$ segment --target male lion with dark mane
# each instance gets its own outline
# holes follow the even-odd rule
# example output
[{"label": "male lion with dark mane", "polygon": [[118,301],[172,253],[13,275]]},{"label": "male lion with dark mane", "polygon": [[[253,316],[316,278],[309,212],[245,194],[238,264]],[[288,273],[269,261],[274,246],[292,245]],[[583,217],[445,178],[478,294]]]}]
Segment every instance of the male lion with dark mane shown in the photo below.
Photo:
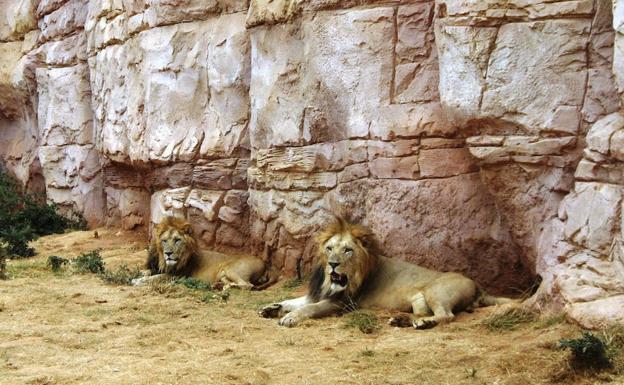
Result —
[{"label": "male lion with dark mane", "polygon": [[412,326],[417,329],[426,329],[443,322],[450,322],[454,317],[454,312],[471,309],[476,306],[486,306],[514,302],[515,300],[491,296],[478,289],[474,281],[458,273],[434,271],[405,261],[385,257],[376,252],[372,239],[372,232],[366,227],[348,222],[342,219],[335,221],[317,235],[319,263],[313,273],[307,295],[266,306],[260,311],[260,315],[267,318],[280,316],[279,325],[291,327],[308,318],[318,318],[351,310],[357,307],[364,308],[379,308],[396,311],[413,313],[411,321],[406,316],[398,316],[391,319],[390,324],[396,326]]},{"label": "male lion with dark mane", "polygon": [[146,266],[152,275],[134,280],[133,285],[141,285],[149,282],[176,277],[191,277],[202,281],[212,286],[223,285],[223,289],[234,287],[245,289],[263,289],[275,282],[274,276],[262,260],[256,257],[250,256],[235,257],[211,251],[199,251],[192,235],[191,225],[186,220],[167,216],[161,223],[155,226],[147,257]]}]

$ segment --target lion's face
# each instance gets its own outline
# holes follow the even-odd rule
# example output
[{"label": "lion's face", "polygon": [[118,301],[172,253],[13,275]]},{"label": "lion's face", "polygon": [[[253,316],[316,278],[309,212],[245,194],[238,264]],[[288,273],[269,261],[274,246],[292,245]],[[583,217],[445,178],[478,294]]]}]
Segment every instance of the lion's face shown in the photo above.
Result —
[{"label": "lion's face", "polygon": [[324,238],[326,239],[319,244],[319,251],[321,255],[321,261],[324,265],[325,279],[324,285],[326,289],[327,294],[332,295],[345,291],[350,295],[355,294],[366,278],[374,265],[374,256],[370,255],[366,247],[364,246],[362,237],[371,235],[364,227],[348,224],[333,234],[326,234]]},{"label": "lion's face", "polygon": [[189,223],[184,220],[169,218],[156,227],[153,241],[159,257],[159,267],[161,271],[172,274],[186,266],[195,251],[195,242],[191,235],[191,227]]}]

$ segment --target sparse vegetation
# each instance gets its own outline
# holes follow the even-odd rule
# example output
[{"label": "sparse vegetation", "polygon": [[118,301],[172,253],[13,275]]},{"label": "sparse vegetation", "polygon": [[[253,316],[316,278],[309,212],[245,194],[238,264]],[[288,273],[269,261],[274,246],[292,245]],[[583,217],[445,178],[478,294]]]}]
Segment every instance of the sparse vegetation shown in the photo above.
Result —
[{"label": "sparse vegetation", "polygon": [[293,290],[301,286],[303,282],[299,279],[295,278],[293,279],[289,279],[285,281],[284,282],[282,286],[285,289],[289,290]]},{"label": "sparse vegetation", "polygon": [[183,278],[179,278],[173,281],[175,285],[180,285],[193,290],[211,290],[211,286],[206,283],[200,280],[193,278],[187,277],[189,278],[185,277]]},{"label": "sparse vegetation", "polygon": [[49,256],[47,260],[47,266],[54,272],[59,272],[62,268],[65,265],[69,264],[70,261],[68,259],[57,256]]},{"label": "sparse vegetation", "polygon": [[350,328],[358,328],[362,333],[369,334],[374,333],[380,330],[381,326],[378,317],[374,314],[370,312],[358,310],[359,311],[354,311],[345,315],[345,327]]},{"label": "sparse vegetation", "polygon": [[100,250],[96,249],[86,253],[83,253],[74,259],[73,258],[72,264],[76,272],[81,273],[90,273],[99,274],[104,273],[105,268],[104,263],[100,254]]},{"label": "sparse vegetation", "polygon": [[19,258],[30,257],[34,255],[34,249],[27,244],[40,236],[63,232],[67,229],[86,229],[86,223],[83,217],[75,213],[69,218],[60,214],[56,205],[46,203],[44,197],[26,192],[21,188],[16,181],[0,169],[0,236],[1,246],[11,258]]},{"label": "sparse vegetation", "polygon": [[492,314],[484,319],[481,323],[484,326],[490,331],[499,332],[514,330],[521,325],[536,321],[538,318],[537,314],[530,310],[520,307],[514,307],[508,308]]},{"label": "sparse vegetation", "polygon": [[360,355],[366,357],[373,357],[375,355],[375,351],[371,350],[367,348],[366,348],[360,352]]},{"label": "sparse vegetation", "polygon": [[131,285],[132,280],[141,276],[141,272],[139,267],[130,268],[125,264],[123,264],[115,270],[111,270],[106,268],[97,276],[105,282],[110,284],[121,285]]},{"label": "sparse vegetation", "polygon": [[558,342],[561,349],[570,349],[572,354],[570,361],[572,367],[576,369],[604,369],[612,366],[611,361],[607,354],[607,347],[603,339],[599,338],[590,332],[583,332],[581,337],[574,339],[563,339]]}]

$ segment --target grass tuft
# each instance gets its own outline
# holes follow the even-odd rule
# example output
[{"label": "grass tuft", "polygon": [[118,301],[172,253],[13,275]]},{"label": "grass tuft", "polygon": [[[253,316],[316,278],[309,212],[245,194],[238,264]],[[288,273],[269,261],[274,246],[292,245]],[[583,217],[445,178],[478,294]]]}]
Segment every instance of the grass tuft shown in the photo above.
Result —
[{"label": "grass tuft", "polygon": [[83,253],[71,261],[76,272],[84,274],[85,273],[90,273],[99,274],[104,273],[105,268],[104,263],[100,254],[100,249],[96,249],[86,253]]},{"label": "grass tuft", "polygon": [[69,264],[69,260],[65,258],[57,256],[49,256],[47,260],[47,265],[54,273],[61,271],[62,267],[65,265]]},{"label": "grass tuft", "polygon": [[484,326],[490,331],[498,332],[509,331],[517,329],[520,325],[533,322],[538,319],[536,313],[521,307],[515,307],[513,308],[508,308],[490,315],[484,319],[481,323]]},{"label": "grass tuft", "polygon": [[289,279],[285,281],[284,282],[282,286],[285,289],[289,290],[293,290],[298,288],[302,285],[303,281],[299,279],[295,278],[293,279]]},{"label": "grass tuft", "polygon": [[358,328],[362,333],[369,334],[375,333],[381,329],[381,326],[378,317],[374,314],[370,312],[358,310],[347,314],[345,317],[345,327],[350,328]]},{"label": "grass tuft", "polygon": [[131,285],[133,279],[141,277],[141,271],[138,267],[130,268],[125,264],[123,264],[115,270],[104,269],[104,271],[98,274],[98,277],[108,284],[123,285]]}]

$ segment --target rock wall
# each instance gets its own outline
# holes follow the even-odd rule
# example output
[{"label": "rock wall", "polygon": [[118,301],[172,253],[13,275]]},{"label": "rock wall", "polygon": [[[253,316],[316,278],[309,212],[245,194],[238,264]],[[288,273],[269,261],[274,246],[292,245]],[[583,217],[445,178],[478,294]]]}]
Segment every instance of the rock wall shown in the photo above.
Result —
[{"label": "rock wall", "polygon": [[492,292],[529,287],[539,274],[543,282],[533,304],[565,309],[571,317],[589,326],[618,319],[624,291],[621,218],[624,118],[618,112],[624,87],[624,5],[614,0],[525,1],[407,0],[250,0],[0,0],[0,156],[5,164],[23,183],[46,191],[49,200],[84,214],[93,226],[105,224],[129,229],[158,222],[165,214],[189,218],[203,247],[252,252],[269,260],[287,275],[309,272],[314,259],[313,233],[337,211],[372,226],[385,253],[438,269],[464,272]]}]

